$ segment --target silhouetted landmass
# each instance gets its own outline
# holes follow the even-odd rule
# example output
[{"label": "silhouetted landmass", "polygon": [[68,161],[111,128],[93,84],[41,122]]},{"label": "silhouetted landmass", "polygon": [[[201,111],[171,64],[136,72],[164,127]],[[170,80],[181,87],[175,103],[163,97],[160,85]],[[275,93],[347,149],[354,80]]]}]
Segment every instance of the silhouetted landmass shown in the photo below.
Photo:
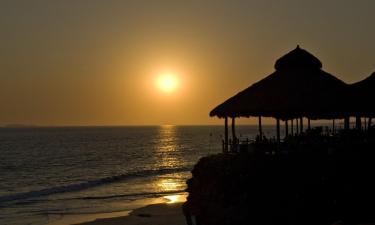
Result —
[{"label": "silhouetted landmass", "polygon": [[375,143],[374,126],[366,132],[355,130],[343,131],[335,138],[331,138],[312,134],[308,137],[302,135],[298,136],[291,136],[287,142],[281,143],[277,147],[271,144],[254,143],[256,150],[252,153],[245,152],[234,154],[220,154],[202,158],[194,168],[192,172],[193,177],[187,181],[189,196],[183,208],[189,224],[193,224],[191,218],[195,219],[197,225],[261,224],[268,225],[282,224],[293,225],[321,225],[337,223],[352,224],[375,222],[375,186],[374,181],[375,161]]}]

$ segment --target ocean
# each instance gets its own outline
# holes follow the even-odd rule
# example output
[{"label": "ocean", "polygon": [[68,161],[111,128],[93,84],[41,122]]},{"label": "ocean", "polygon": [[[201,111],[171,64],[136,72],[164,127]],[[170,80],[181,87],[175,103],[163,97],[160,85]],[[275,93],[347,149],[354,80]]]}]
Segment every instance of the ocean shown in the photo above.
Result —
[{"label": "ocean", "polygon": [[[194,165],[201,157],[221,152],[222,148],[221,143],[224,131],[222,126],[131,126],[127,127],[75,127],[37,128],[0,128],[0,225],[39,225],[52,224],[70,215],[100,214],[133,210],[138,205],[134,203],[140,200],[154,198],[183,193],[186,187],[186,180],[191,176],[190,172]],[[237,126],[237,137],[254,139],[257,133],[257,126]],[[274,126],[264,126],[264,131],[267,136],[274,136]]]}]

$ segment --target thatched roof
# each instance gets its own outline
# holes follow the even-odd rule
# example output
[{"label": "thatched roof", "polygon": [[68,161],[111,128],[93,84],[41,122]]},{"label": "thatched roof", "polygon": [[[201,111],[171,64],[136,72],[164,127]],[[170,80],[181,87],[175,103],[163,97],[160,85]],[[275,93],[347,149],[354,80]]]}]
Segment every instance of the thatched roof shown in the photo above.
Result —
[{"label": "thatched roof", "polygon": [[274,66],[276,70],[280,70],[294,68],[313,69],[322,68],[322,64],[321,61],[310,53],[305,50],[300,48],[297,44],[297,48],[290,52],[285,55],[276,61],[275,66]]},{"label": "thatched roof", "polygon": [[375,117],[375,106],[373,96],[375,96],[375,72],[370,75],[370,76],[363,80],[356,83],[350,85],[350,97],[351,95],[350,104],[350,114],[354,116]]},{"label": "thatched roof", "polygon": [[298,47],[278,60],[275,65],[276,71],[270,75],[240,92],[215,108],[210,112],[210,116],[226,117],[224,116],[235,117],[264,116],[285,119],[289,119],[303,116],[315,119],[323,119],[340,118],[344,117],[344,111],[342,105],[342,96],[346,90],[347,85],[343,82],[325,71],[321,70],[322,64],[318,59],[308,52]]}]

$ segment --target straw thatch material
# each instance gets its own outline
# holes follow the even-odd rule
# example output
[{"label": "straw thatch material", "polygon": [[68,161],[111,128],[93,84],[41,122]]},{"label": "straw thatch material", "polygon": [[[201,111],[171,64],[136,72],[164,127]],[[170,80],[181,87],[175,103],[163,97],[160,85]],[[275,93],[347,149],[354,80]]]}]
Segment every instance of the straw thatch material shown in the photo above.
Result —
[{"label": "straw thatch material", "polygon": [[370,76],[363,80],[356,83],[350,85],[350,113],[352,116],[369,117],[375,117],[375,106],[373,96],[375,96],[375,72],[370,75]]},{"label": "straw thatch material", "polygon": [[325,71],[321,70],[322,64],[318,59],[308,52],[298,47],[278,60],[275,65],[276,71],[267,77],[240,92],[215,108],[210,112],[210,116],[226,117],[224,116],[235,117],[262,116],[279,118],[284,120],[303,116],[313,119],[323,119],[342,118],[346,115],[343,106],[343,96],[346,91],[347,85],[343,82]]},{"label": "straw thatch material", "polygon": [[292,68],[313,69],[322,68],[322,62],[310,53],[305,50],[301,49],[298,44],[297,46],[298,47],[294,50],[285,55],[276,61],[275,65],[275,69],[278,70],[286,70]]}]

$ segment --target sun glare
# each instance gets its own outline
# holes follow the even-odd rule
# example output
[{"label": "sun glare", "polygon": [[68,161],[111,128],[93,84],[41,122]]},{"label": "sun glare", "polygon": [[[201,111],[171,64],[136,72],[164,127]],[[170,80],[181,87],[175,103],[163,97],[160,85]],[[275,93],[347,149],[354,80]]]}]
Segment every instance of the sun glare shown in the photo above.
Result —
[{"label": "sun glare", "polygon": [[169,93],[174,91],[177,87],[178,83],[178,81],[175,75],[173,74],[167,73],[169,74],[164,74],[159,77],[157,81],[157,85],[158,87],[161,91]]},{"label": "sun glare", "polygon": [[164,198],[168,201],[165,203],[170,204],[176,203],[178,202],[182,202],[186,201],[186,195],[182,195],[180,194],[178,195],[174,195],[164,196]]},{"label": "sun glare", "polygon": [[171,204],[172,203],[176,203],[178,200],[178,196],[176,195],[172,195],[168,196],[163,197],[169,201],[167,203]]}]

